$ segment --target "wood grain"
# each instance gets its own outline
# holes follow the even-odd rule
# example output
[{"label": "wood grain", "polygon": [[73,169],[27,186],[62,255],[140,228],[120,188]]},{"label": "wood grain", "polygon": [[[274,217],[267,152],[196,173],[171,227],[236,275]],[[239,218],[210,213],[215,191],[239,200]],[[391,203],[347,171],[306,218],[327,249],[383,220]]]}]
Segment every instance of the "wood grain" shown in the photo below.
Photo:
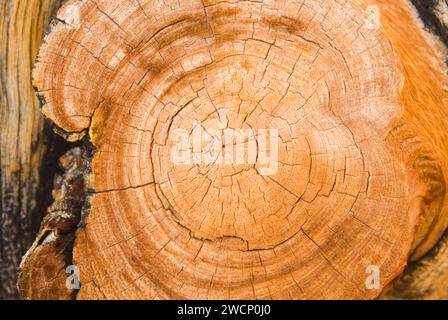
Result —
[{"label": "wood grain", "polygon": [[[64,5],[41,49],[33,80],[45,105],[43,111],[69,141],[88,138],[95,147],[86,206],[73,250],[73,263],[80,267],[82,286],[77,299],[373,299],[379,297],[406,268],[408,260],[423,257],[439,240],[448,225],[445,176],[448,168],[446,52],[441,42],[424,30],[410,1],[257,1],[114,1],[71,1]],[[260,130],[275,129],[280,134],[278,171],[268,177],[260,173],[261,163],[232,164],[174,163],[170,154],[176,144],[174,133],[181,129],[193,136],[197,122],[207,128]],[[366,268],[377,265],[382,274],[379,288],[366,288]],[[376,28],[368,13],[377,8],[381,18]],[[251,138],[261,144],[255,133]]]},{"label": "wood grain", "polygon": [[17,297],[16,283],[18,268],[21,258],[32,242],[35,235],[36,227],[41,222],[33,217],[39,180],[39,171],[47,146],[43,143],[44,125],[43,118],[40,113],[39,101],[35,95],[31,82],[31,70],[44,32],[52,14],[59,5],[60,1],[48,0],[25,0],[17,1],[1,0],[0,5],[0,104],[1,108],[0,125],[0,195],[0,299]]}]

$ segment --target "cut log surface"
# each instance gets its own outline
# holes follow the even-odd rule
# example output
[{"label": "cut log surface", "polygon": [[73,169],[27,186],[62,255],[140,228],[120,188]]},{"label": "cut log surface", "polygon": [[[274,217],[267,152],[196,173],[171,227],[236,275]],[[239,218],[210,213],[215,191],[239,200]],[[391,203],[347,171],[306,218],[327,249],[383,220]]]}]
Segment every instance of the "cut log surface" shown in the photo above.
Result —
[{"label": "cut log surface", "polygon": [[[410,257],[419,258],[434,246],[448,225],[445,181],[448,165],[446,52],[440,42],[425,32],[410,1],[363,0],[359,1],[205,1],[148,0],[84,1],[70,0],[62,8],[41,49],[33,80],[44,103],[43,113],[54,122],[60,132],[72,142],[87,137],[95,148],[88,184],[89,191],[73,249],[73,262],[80,270],[81,287],[77,299],[368,299],[377,298],[403,271]],[[207,147],[196,153],[195,134],[199,132],[251,132],[241,144],[248,153],[256,145],[257,161],[253,162],[204,161],[211,154]],[[173,150],[179,146],[178,132],[186,132],[188,137],[184,153],[191,150],[191,161],[180,164],[173,159]],[[372,288],[365,284],[372,266],[380,271],[380,286]],[[278,132],[277,148],[261,139],[264,132]],[[266,164],[259,156],[268,153],[275,170],[266,173]],[[26,297],[33,297],[31,283]]]}]

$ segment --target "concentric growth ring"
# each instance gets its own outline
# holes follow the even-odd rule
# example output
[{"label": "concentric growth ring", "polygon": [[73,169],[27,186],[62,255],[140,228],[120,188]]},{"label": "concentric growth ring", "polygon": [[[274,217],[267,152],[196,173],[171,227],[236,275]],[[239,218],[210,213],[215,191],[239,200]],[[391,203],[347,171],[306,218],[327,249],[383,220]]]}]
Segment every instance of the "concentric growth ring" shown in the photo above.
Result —
[{"label": "concentric growth ring", "polygon": [[[41,61],[35,74],[55,74],[51,82],[37,84],[47,103],[43,111],[68,133],[79,133],[88,128],[90,137],[97,150],[93,162],[91,208],[85,219],[86,228],[78,232],[73,258],[82,271],[83,285],[78,298],[124,298],[253,299],[288,298],[374,298],[402,270],[411,248],[414,216],[408,210],[411,199],[404,165],[384,141],[391,123],[401,111],[401,73],[393,47],[379,28],[369,24],[365,5],[356,1],[115,1],[113,5],[91,1],[69,1],[58,15],[65,21],[79,12],[79,25],[57,24],[48,38],[44,53],[60,64]],[[370,266],[377,266],[381,273],[380,286],[373,288],[365,287]],[[61,36],[66,48],[55,47]]]}]

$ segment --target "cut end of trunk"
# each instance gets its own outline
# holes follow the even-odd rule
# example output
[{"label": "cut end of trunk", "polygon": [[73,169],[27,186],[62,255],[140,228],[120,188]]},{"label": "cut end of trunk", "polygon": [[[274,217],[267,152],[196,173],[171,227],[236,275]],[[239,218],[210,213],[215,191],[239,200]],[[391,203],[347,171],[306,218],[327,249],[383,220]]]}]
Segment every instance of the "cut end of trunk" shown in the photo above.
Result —
[{"label": "cut end of trunk", "polygon": [[418,258],[434,245],[447,226],[445,177],[448,167],[448,139],[444,136],[447,122],[447,86],[442,46],[424,32],[409,1],[274,1],[83,1],[69,1],[62,9],[40,52],[33,81],[46,102],[42,112],[67,134],[87,132],[97,151],[91,162],[89,213],[77,234],[72,261],[80,270],[81,287],[78,299],[316,299],[369,299],[378,297],[403,270],[411,254]]}]

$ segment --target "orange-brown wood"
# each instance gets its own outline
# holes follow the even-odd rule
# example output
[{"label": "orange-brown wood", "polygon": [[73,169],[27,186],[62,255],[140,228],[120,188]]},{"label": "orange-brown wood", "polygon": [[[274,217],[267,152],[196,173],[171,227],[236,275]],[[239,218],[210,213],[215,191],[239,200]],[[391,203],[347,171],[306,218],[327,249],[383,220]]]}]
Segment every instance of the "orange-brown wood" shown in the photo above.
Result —
[{"label": "orange-brown wood", "polygon": [[[438,40],[425,33],[410,2],[404,0],[322,1],[156,1],[150,0],[90,1],[70,0],[62,8],[42,48],[33,81],[45,102],[43,111],[71,141],[87,136],[96,148],[89,182],[91,191],[73,251],[73,262],[81,269],[79,299],[312,299],[369,299],[378,297],[402,272],[410,257],[419,258],[437,242],[447,226],[445,175],[448,169],[447,108],[447,80],[443,61],[446,54]],[[177,146],[176,132],[187,132],[192,140],[198,123],[205,129],[249,130],[252,134],[244,144],[247,152],[254,141],[260,151],[263,142],[255,133],[267,129],[279,131],[277,170],[269,175],[262,174],[263,163],[178,163],[172,159],[172,149]],[[380,286],[371,289],[365,283],[371,266],[380,268]]]}]

